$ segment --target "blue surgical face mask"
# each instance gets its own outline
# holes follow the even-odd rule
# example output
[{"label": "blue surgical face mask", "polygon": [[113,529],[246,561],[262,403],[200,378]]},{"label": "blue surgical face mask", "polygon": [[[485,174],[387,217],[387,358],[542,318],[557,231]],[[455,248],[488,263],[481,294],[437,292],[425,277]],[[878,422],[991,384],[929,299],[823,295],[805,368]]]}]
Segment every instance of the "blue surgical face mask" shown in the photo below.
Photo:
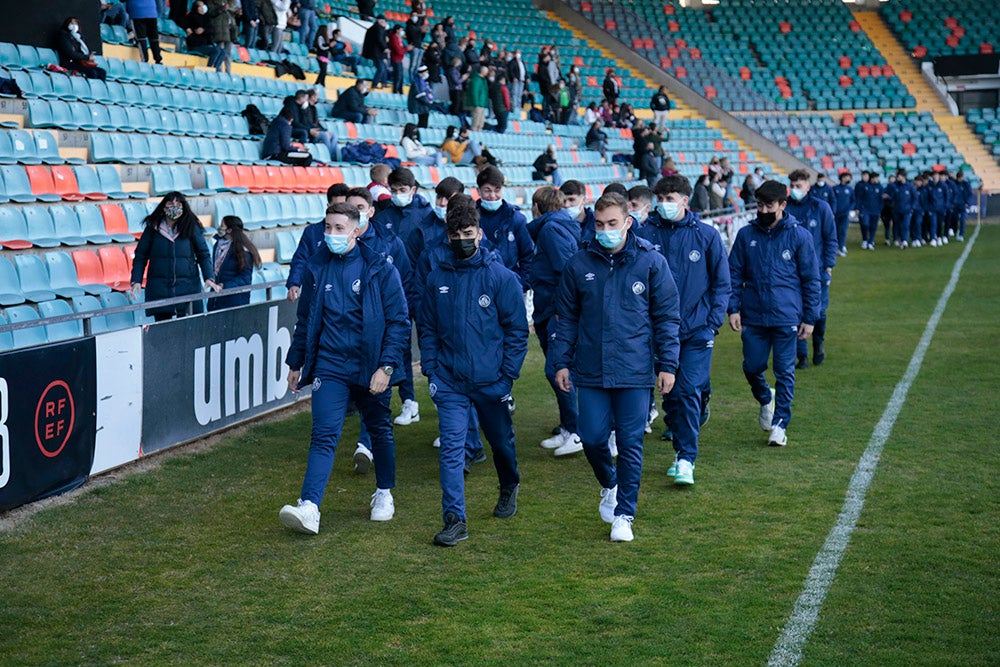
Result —
[{"label": "blue surgical face mask", "polygon": [[369,217],[367,213],[363,213],[359,212],[359,221],[358,226],[362,233],[367,229],[369,222]]},{"label": "blue surgical face mask", "polygon": [[339,255],[345,254],[349,250],[350,244],[350,235],[342,235],[324,234],[324,240],[329,250],[333,253]]},{"label": "blue surgical face mask", "polygon": [[435,205],[433,208],[433,212],[439,220],[444,221],[446,220],[447,207],[441,207]]},{"label": "blue surgical face mask", "polygon": [[645,205],[638,210],[630,212],[630,216],[639,224],[643,224],[648,217],[648,213],[645,208]]},{"label": "blue surgical face mask", "polygon": [[805,197],[806,193],[799,189],[794,188],[789,192],[792,198],[797,201],[801,201]]},{"label": "blue surgical face mask", "polygon": [[494,212],[498,210],[503,204],[503,200],[499,199],[494,201],[482,199],[481,203],[483,207],[486,211]]},{"label": "blue surgical face mask", "polygon": [[624,229],[612,229],[608,230],[597,230],[595,236],[600,245],[607,249],[613,249],[617,247],[621,244],[624,237]]},{"label": "blue surgical face mask", "polygon": [[674,221],[678,219],[680,211],[680,207],[677,202],[669,201],[659,202],[657,206],[657,211],[661,218],[665,220]]},{"label": "blue surgical face mask", "polygon": [[579,217],[582,211],[582,206],[575,206],[573,207],[566,207],[564,210],[569,214],[571,218],[576,219]]},{"label": "blue surgical face mask", "polygon": [[414,195],[407,193],[405,194],[392,194],[391,199],[392,203],[396,206],[402,208],[408,206],[412,201]]}]

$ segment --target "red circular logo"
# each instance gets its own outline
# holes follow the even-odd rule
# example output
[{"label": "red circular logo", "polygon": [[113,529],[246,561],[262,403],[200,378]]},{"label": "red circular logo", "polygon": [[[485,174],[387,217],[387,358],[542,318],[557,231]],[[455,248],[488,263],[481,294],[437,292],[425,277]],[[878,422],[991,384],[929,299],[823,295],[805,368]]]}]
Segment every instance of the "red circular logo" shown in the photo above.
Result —
[{"label": "red circular logo", "polygon": [[46,388],[38,402],[35,415],[35,432],[36,442],[42,454],[50,459],[59,455],[67,443],[74,426],[75,414],[75,408],[72,393],[67,383],[61,380],[57,380],[50,383]]}]

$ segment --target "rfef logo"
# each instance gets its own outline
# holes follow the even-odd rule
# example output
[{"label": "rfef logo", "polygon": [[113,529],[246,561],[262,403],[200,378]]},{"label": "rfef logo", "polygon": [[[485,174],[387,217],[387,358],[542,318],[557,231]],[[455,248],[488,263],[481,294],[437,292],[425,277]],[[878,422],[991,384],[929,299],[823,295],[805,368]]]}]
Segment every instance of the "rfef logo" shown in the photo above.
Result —
[{"label": "rfef logo", "polygon": [[65,446],[72,432],[75,420],[75,406],[72,392],[65,381],[57,380],[50,383],[43,392],[37,404],[35,414],[35,440],[42,454],[50,459],[59,455]]}]

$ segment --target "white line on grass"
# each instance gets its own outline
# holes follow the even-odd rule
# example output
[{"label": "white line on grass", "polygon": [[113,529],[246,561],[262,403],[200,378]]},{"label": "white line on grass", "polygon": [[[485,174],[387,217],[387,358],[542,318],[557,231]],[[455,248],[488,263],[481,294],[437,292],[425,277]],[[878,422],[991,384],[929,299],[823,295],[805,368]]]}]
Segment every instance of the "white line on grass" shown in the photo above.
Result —
[{"label": "white line on grass", "polygon": [[863,508],[866,494],[876,469],[885,443],[889,437],[909,391],[919,372],[926,353],[949,300],[957,285],[961,271],[983,226],[978,224],[964,251],[955,264],[949,282],[942,293],[913,354],[905,374],[896,387],[851,478],[844,503],[835,524],[814,561],[802,591],[797,599],[789,618],[771,653],[768,664],[775,667],[797,666],[801,662],[803,650],[814,629],[822,606]]}]

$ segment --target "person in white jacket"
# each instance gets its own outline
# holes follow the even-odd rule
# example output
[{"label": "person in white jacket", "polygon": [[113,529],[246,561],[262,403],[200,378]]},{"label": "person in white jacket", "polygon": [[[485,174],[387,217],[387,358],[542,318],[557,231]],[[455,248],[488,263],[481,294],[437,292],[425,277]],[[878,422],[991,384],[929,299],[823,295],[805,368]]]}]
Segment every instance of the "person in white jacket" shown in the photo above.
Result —
[{"label": "person in white jacket", "polygon": [[291,0],[271,0],[277,19],[277,24],[274,29],[269,50],[276,53],[280,53],[282,49],[283,37],[284,30],[286,29],[291,7]]},{"label": "person in white jacket", "polygon": [[419,165],[432,166],[443,166],[445,163],[445,158],[441,152],[425,146],[420,141],[419,127],[412,123],[408,123],[404,128],[400,143],[406,154],[406,159]]}]

